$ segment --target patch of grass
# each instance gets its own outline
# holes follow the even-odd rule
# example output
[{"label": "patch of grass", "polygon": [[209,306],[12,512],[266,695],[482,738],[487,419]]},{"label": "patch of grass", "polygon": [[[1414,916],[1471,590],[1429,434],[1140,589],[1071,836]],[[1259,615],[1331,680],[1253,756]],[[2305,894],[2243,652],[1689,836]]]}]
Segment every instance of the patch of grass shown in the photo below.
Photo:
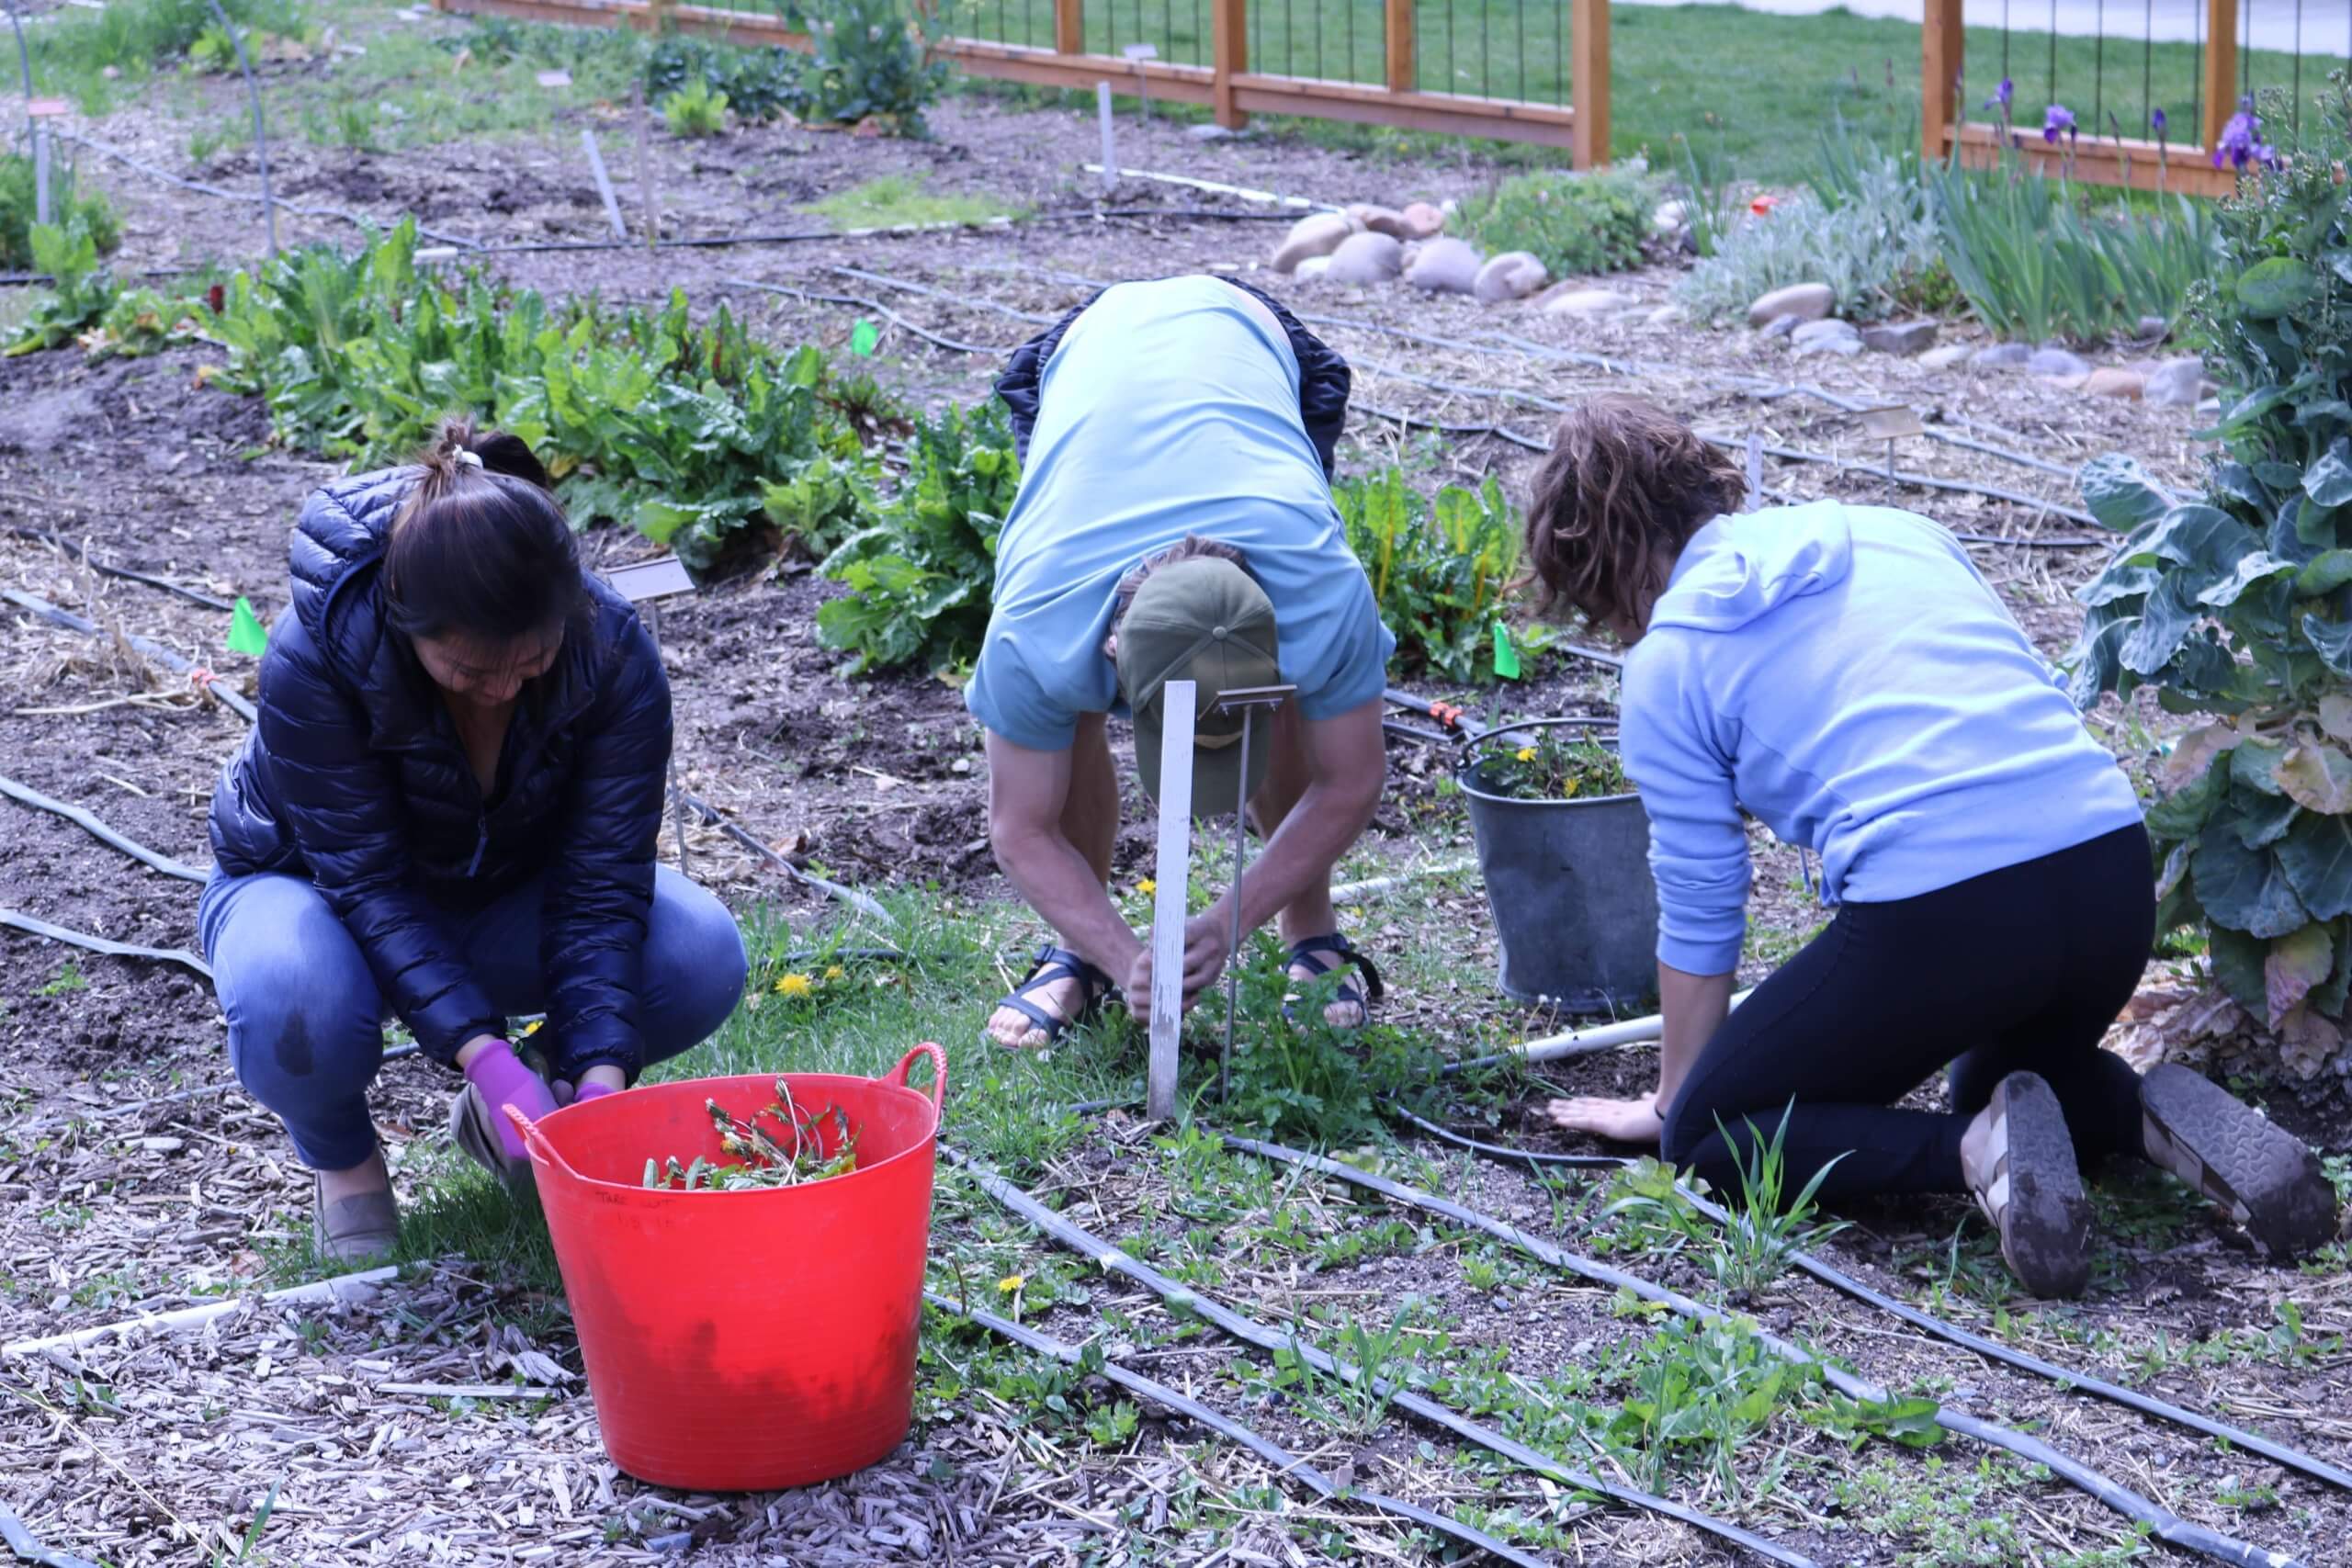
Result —
[{"label": "patch of grass", "polygon": [[68,960],[62,964],[55,976],[38,989],[37,994],[44,998],[54,998],[84,990],[89,987],[87,978],[74,961]]},{"label": "patch of grass", "polygon": [[1833,1482],[1833,1493],[1849,1527],[1868,1535],[1890,1538],[1900,1545],[1895,1562],[1907,1565],[2007,1565],[2025,1559],[2022,1533],[2015,1509],[2027,1475],[2014,1461],[1987,1456],[1971,1467],[1931,1457],[1917,1464],[1883,1457]]},{"label": "patch of grass", "polygon": [[927,175],[880,176],[812,203],[806,209],[827,220],[836,230],[955,223],[978,223],[1000,217],[1019,218],[1021,210],[1005,211],[992,200],[958,194],[931,192]]}]

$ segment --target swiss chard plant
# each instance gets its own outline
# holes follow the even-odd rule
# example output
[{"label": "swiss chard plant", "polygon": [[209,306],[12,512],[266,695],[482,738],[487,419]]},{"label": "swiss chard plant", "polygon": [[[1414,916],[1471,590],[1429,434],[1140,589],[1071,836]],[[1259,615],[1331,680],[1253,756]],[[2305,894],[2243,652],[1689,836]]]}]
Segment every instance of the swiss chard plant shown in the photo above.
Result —
[{"label": "swiss chard plant", "polygon": [[1517,572],[1521,545],[1519,520],[1491,475],[1478,490],[1448,485],[1426,501],[1407,480],[1403,469],[1393,467],[1371,477],[1343,481],[1332,491],[1351,547],[1369,576],[1382,618],[1396,636],[1399,665],[1405,671],[1424,671],[1461,683],[1492,679],[1491,666],[1481,659]]},{"label": "swiss chard plant", "polygon": [[2077,703],[2152,685],[2164,709],[2199,719],[2173,746],[2148,822],[2156,848],[2161,931],[2202,922],[2216,979],[2278,1036],[2285,1066],[2307,1077],[2343,1053],[2352,976],[2352,209],[2345,200],[2341,151],[2352,124],[2352,97],[2340,73],[2324,102],[2335,153],[2305,148],[2248,185],[2221,211],[2218,268],[2191,292],[2189,314],[2226,391],[2201,496],[2168,496],[2131,458],[2110,455],[2086,465],[2080,483],[2090,511],[2125,536],[2103,573],[2078,592],[2088,614],[2072,664]]},{"label": "swiss chard plant", "polygon": [[976,656],[988,621],[997,540],[1018,490],[1019,468],[1005,406],[992,399],[970,411],[953,410],[917,424],[907,471],[892,496],[879,503],[877,521],[848,537],[825,561],[824,574],[846,584],[851,592],[820,607],[817,628],[824,646],[854,655],[854,671],[916,665],[929,670],[951,666]]},{"label": "swiss chard plant", "polygon": [[812,55],[805,73],[812,118],[853,124],[871,118],[881,125],[910,136],[925,136],[924,110],[940,96],[947,78],[946,62],[934,57],[917,23],[902,12],[896,0],[812,0],[793,9],[811,39]]}]

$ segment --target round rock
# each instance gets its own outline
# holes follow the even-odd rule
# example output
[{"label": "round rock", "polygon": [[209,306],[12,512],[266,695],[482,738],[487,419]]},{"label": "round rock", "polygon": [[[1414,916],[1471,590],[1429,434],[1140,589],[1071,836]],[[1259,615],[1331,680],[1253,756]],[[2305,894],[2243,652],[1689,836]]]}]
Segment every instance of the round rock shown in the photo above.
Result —
[{"label": "round rock", "polygon": [[2081,389],[2087,394],[2137,400],[2143,396],[2145,379],[2140,372],[2125,367],[2107,367],[2092,370],[2085,379]]},{"label": "round rock", "polygon": [[1295,270],[1295,276],[1303,281],[1321,278],[1327,275],[1331,264],[1330,256],[1314,256],[1302,261]]},{"label": "round rock", "polygon": [[1300,262],[1315,256],[1329,255],[1355,231],[1348,217],[1338,213],[1318,213],[1298,220],[1274,252],[1271,265],[1276,273],[1293,274]]},{"label": "round rock", "polygon": [[2192,407],[2200,400],[2203,377],[2201,360],[2195,355],[2165,359],[2145,376],[2143,393],[2143,400],[2151,405]]},{"label": "round rock", "polygon": [[1396,278],[1401,269],[1401,244],[1392,236],[1367,231],[1350,235],[1330,253],[1329,265],[1324,276],[1330,282],[1353,285],[1384,282]]},{"label": "round rock", "polygon": [[1597,288],[1555,289],[1544,299],[1543,308],[1547,314],[1584,317],[1600,317],[1612,315],[1638,307],[1641,302],[1633,297],[1611,289]]},{"label": "round rock", "polygon": [[1978,367],[1991,369],[2024,369],[2034,357],[2036,351],[2026,344],[2002,342],[1976,351],[1971,357],[1971,364]]},{"label": "round rock", "polygon": [[1448,236],[1426,241],[1404,273],[1405,281],[1416,288],[1433,292],[1469,294],[1474,291],[1483,264],[1477,249],[1464,241]]},{"label": "round rock", "polygon": [[1487,262],[1475,277],[1474,294],[1483,303],[1495,303],[1524,298],[1544,287],[1548,280],[1548,271],[1544,263],[1531,253],[1521,251],[1500,254]]},{"label": "round rock", "polygon": [[1395,209],[1374,204],[1353,204],[1345,209],[1345,213],[1361,230],[1388,235],[1400,241],[1417,237],[1408,230],[1402,213]]},{"label": "round rock", "polygon": [[2033,352],[2025,362],[2025,368],[2031,374],[2050,378],[2087,377],[2094,368],[2087,360],[2065,349],[2046,347]]},{"label": "round rock", "polygon": [[1416,239],[1430,239],[1442,232],[1446,220],[1445,213],[1436,207],[1425,202],[1413,202],[1403,208],[1400,217],[1406,231],[1402,237]]},{"label": "round rock", "polygon": [[1799,283],[1770,291],[1751,303],[1748,313],[1748,322],[1751,328],[1762,328],[1785,313],[1795,315],[1802,321],[1818,320],[1828,316],[1834,308],[1835,294],[1828,285],[1818,283]]}]

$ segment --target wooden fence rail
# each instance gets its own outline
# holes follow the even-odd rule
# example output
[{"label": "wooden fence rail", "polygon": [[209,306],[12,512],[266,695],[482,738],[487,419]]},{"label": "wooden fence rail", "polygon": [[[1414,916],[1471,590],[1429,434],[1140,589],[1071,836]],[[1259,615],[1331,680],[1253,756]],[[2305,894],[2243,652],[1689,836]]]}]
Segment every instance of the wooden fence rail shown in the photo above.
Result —
[{"label": "wooden fence rail", "polygon": [[2007,145],[2030,166],[2086,183],[2216,197],[2232,194],[2238,177],[2232,168],[2214,168],[2210,149],[2217,145],[2240,100],[2237,36],[2240,0],[2206,0],[2199,89],[2202,145],[2102,136],[2090,125],[2081,136],[2046,143],[2038,126],[2007,130],[2000,125],[1966,119],[1961,87],[1965,57],[1962,0],[1924,0],[1922,39],[1923,156],[1940,161],[1956,148],[1964,165],[1996,167]]},{"label": "wooden fence rail", "polygon": [[[1252,114],[1290,115],[1547,145],[1569,150],[1576,167],[1592,167],[1607,162],[1609,129],[1609,0],[1551,0],[1566,10],[1570,39],[1570,103],[1564,105],[1421,90],[1418,82],[1415,41],[1417,0],[1382,0],[1385,39],[1383,82],[1373,84],[1250,70],[1248,0],[1211,0],[1211,63],[1196,65],[1087,52],[1084,45],[1087,0],[1053,0],[1053,47],[1044,48],[968,37],[933,39],[935,51],[975,75],[1091,93],[1099,82],[1138,86],[1155,99],[1206,107],[1220,125],[1238,130]],[[679,30],[808,51],[809,39],[774,16],[662,0],[433,0],[438,10],[559,24]]]}]

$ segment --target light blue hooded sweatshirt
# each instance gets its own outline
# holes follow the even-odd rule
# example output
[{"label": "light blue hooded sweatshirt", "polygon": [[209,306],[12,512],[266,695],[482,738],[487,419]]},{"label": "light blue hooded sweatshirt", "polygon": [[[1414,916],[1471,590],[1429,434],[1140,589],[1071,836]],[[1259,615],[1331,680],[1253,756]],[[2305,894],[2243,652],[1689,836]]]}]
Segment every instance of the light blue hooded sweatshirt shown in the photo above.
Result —
[{"label": "light blue hooded sweatshirt", "polygon": [[1716,518],[1689,540],[1623,672],[1622,758],[1651,819],[1650,860],[1661,906],[1657,958],[1684,973],[1715,976],[1736,968],[1751,868],[1739,811],[1743,807],[1786,841],[1820,856],[1824,902],[1885,902],[1915,897],[2074,846],[2140,821],[2141,804],[2113,757],[2090,736],[2052,672],[1951,534],[1928,520],[1902,511],[1824,502]]}]

